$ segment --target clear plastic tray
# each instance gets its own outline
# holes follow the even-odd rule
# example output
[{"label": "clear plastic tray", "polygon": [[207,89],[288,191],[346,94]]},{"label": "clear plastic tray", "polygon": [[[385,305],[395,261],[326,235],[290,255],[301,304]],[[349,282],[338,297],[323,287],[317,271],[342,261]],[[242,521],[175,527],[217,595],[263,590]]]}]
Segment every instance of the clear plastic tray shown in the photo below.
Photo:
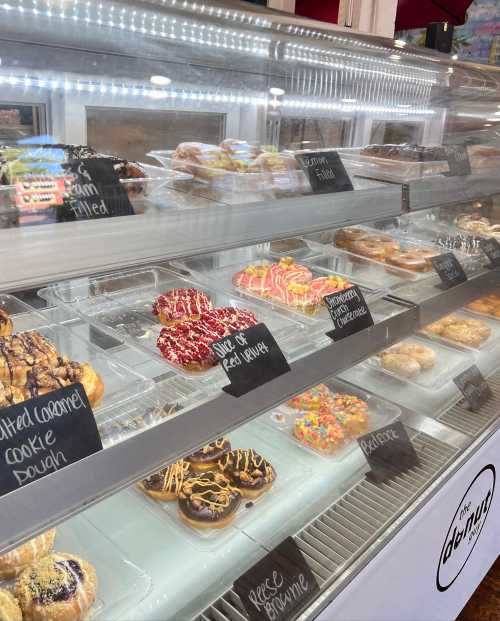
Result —
[{"label": "clear plastic tray", "polygon": [[[488,318],[484,316],[479,320],[486,324],[491,329],[491,334],[488,339],[482,342],[479,347],[472,347],[456,341],[436,335],[430,332],[425,331],[425,327],[421,329],[420,333],[428,339],[434,341],[439,341],[460,349],[476,352],[486,350],[490,350],[497,346],[500,342],[500,323],[496,320]],[[462,310],[451,313],[456,316],[465,318],[478,320],[479,318],[472,313]]]},{"label": "clear plastic tray", "polygon": [[156,345],[157,339],[163,326],[152,312],[152,304],[157,296],[173,288],[194,288],[204,291],[211,299],[214,307],[230,306],[239,309],[248,309],[254,313],[258,321],[265,323],[285,354],[290,353],[304,344],[300,337],[304,326],[290,318],[271,312],[263,305],[257,305],[218,289],[214,283],[209,285],[200,283],[163,268],[153,267],[148,269],[117,273],[92,279],[80,279],[53,286],[39,293],[46,299],[51,299],[54,295],[56,300],[111,336],[148,352],[164,362],[167,367],[188,378],[209,381],[215,373],[222,382],[226,376],[217,365],[206,371],[195,372],[187,370],[164,359]]},{"label": "clear plastic tray", "polygon": [[382,181],[396,183],[404,183],[409,181],[443,174],[449,171],[449,167],[447,161],[415,162],[364,155],[361,154],[361,148],[337,149],[342,160],[350,166],[354,170],[356,175],[370,178]]},{"label": "clear plastic tray", "polygon": [[307,484],[307,466],[294,460],[277,446],[273,446],[272,442],[266,440],[259,435],[258,431],[254,432],[250,423],[228,434],[232,448],[254,449],[271,463],[276,472],[276,478],[271,488],[256,499],[242,498],[233,522],[224,528],[198,529],[185,523],[179,515],[178,504],[177,500],[164,502],[155,500],[136,487],[129,492],[140,497],[152,511],[168,519],[179,535],[187,538],[192,545],[197,546],[210,547],[219,546],[230,539],[236,530],[244,531],[250,523],[261,516],[265,516],[269,508],[289,494],[291,489],[297,490],[302,485]]},{"label": "clear plastic tray", "polygon": [[[149,576],[125,557],[117,547],[82,515],[70,519],[57,528],[54,551],[73,554],[87,561],[95,568],[97,576],[97,593],[95,602],[86,618],[89,621],[118,621],[127,617],[128,612],[143,601],[151,587],[152,581]],[[0,587],[11,589],[14,585],[16,580],[0,581]]]},{"label": "clear plastic tray", "polygon": [[[292,442],[306,451],[329,461],[341,461],[359,446],[354,438],[341,446],[332,454],[326,454],[299,441],[293,433],[295,419],[305,413],[290,407],[284,403],[276,409],[263,415],[259,420],[268,427],[281,432]],[[333,392],[354,395],[368,403],[368,426],[367,433],[389,424],[395,420],[401,415],[401,411],[398,407],[356,387],[345,383],[337,378],[333,378],[323,383]]]},{"label": "clear plastic tray", "polygon": [[500,316],[496,316],[489,313],[479,311],[471,309],[466,306],[465,309],[466,312],[471,314],[472,315],[476,315],[480,318],[486,318],[495,321],[500,321]]},{"label": "clear plastic tray", "polygon": [[431,369],[423,371],[417,376],[413,378],[406,378],[382,367],[379,358],[375,356],[368,358],[364,363],[367,367],[376,371],[396,378],[403,382],[413,384],[424,389],[434,391],[441,389],[447,383],[471,365],[473,361],[470,356],[455,349],[448,347],[437,342],[431,344],[425,339],[414,336],[400,342],[402,343],[408,343],[422,344],[431,349],[436,353],[436,365]]},{"label": "clear plastic tray", "polygon": [[[262,250],[257,246],[243,249],[246,259],[236,259],[229,250],[209,255],[203,255],[187,259],[177,263],[197,277],[211,283],[216,283],[222,289],[239,295],[245,298],[257,300],[269,307],[279,310],[281,314],[285,314],[314,327],[323,327],[327,323],[332,324],[327,309],[321,305],[314,314],[307,314],[298,309],[259,296],[245,289],[237,287],[232,282],[234,275],[250,264],[255,265],[267,265],[277,262],[277,257]],[[298,260],[299,263],[309,268],[314,278],[332,275],[336,275],[349,277],[350,283],[359,285],[366,301],[378,299],[386,293],[387,289],[379,290],[368,288],[365,284],[345,273],[324,268],[309,260]]]},{"label": "clear plastic tray", "polygon": [[[10,295],[0,293],[0,306],[11,314],[15,333],[31,330],[36,330],[54,344],[60,354],[78,362],[88,362],[100,376],[104,384],[104,394],[101,404],[93,409],[100,432],[111,420],[125,422],[133,413],[134,417],[141,416],[149,409],[155,409],[160,404],[154,381],[149,380],[126,365],[75,334],[76,333],[62,325],[51,323],[41,314],[27,304]],[[103,441],[108,434],[103,434]]]}]

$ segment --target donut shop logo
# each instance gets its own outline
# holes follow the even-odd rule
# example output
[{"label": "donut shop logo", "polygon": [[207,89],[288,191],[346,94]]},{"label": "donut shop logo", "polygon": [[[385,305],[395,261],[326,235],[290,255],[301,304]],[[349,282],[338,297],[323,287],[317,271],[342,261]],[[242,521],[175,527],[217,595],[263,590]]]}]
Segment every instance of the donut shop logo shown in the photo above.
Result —
[{"label": "donut shop logo", "polygon": [[455,581],[465,566],[478,540],[488,515],[492,502],[495,488],[496,474],[494,466],[490,463],[478,473],[466,491],[456,511],[448,531],[441,551],[436,578],[437,589],[441,592],[446,591]]}]

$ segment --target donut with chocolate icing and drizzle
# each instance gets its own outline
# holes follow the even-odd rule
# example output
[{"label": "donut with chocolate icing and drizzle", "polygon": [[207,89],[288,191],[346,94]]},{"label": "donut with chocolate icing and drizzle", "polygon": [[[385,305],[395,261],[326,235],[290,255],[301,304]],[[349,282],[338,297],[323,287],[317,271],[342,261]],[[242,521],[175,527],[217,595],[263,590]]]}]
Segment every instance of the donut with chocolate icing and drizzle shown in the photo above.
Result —
[{"label": "donut with chocolate icing and drizzle", "polygon": [[218,463],[220,469],[240,491],[243,497],[254,499],[271,489],[272,485],[276,478],[276,473],[272,465],[264,458],[252,449],[236,449],[226,454]]},{"label": "donut with chocolate icing and drizzle", "polygon": [[197,319],[205,312],[212,310],[212,302],[203,291],[199,291],[193,288],[185,289],[177,288],[166,292],[158,297],[153,304],[153,314],[157,316],[161,323],[167,326],[188,319]]},{"label": "donut with chocolate icing and drizzle", "polygon": [[156,499],[164,501],[169,501],[177,499],[182,487],[184,481],[195,476],[190,463],[182,459],[157,472],[149,476],[138,485],[145,493]]},{"label": "donut with chocolate icing and drizzle", "polygon": [[6,383],[21,386],[25,384],[27,375],[30,369],[36,365],[51,367],[57,366],[59,356],[55,347],[51,342],[36,331],[30,331],[7,337],[0,338],[0,380]]},{"label": "donut with chocolate icing and drizzle", "polygon": [[226,437],[222,437],[209,444],[204,446],[194,453],[184,459],[186,460],[196,472],[201,472],[211,470],[217,467],[219,460],[223,458],[231,449],[231,445],[229,439]]},{"label": "donut with chocolate icing and drizzle", "polygon": [[8,312],[0,308],[0,337],[6,337],[11,335],[13,330],[13,325],[12,320]]},{"label": "donut with chocolate icing and drizzle", "polygon": [[0,588],[0,621],[22,621],[22,612],[18,602],[14,596],[7,589]]},{"label": "donut with chocolate icing and drizzle", "polygon": [[210,471],[185,481],[179,495],[179,510],[181,519],[194,528],[222,528],[228,525],[234,518],[241,501],[241,495],[239,490],[231,484],[229,480],[220,472]]},{"label": "donut with chocolate icing and drizzle", "polygon": [[174,364],[191,371],[203,371],[217,364],[217,359],[209,345],[215,341],[238,331],[243,330],[257,324],[257,320],[251,311],[241,310],[230,307],[217,308],[202,314],[198,320],[185,321],[163,328],[157,340],[157,346],[165,359]]},{"label": "donut with chocolate icing and drizzle", "polygon": [[96,598],[97,583],[96,572],[90,563],[73,555],[65,553],[53,553],[38,561],[24,570],[16,582],[14,593],[18,600],[23,613],[24,621],[81,621],[85,619]]},{"label": "donut with chocolate icing and drizzle", "polygon": [[26,542],[20,546],[0,556],[0,579],[9,579],[15,577],[29,565],[35,561],[45,556],[52,550],[56,533],[56,529],[50,529],[50,530]]}]

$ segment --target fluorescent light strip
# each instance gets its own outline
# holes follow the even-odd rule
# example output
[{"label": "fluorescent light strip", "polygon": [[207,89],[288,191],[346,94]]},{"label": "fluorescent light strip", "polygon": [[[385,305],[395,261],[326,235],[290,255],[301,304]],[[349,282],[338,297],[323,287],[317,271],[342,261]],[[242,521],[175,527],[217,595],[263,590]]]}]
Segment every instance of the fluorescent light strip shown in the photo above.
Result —
[{"label": "fluorescent light strip", "polygon": [[367,104],[347,104],[337,103],[330,101],[316,101],[297,99],[285,99],[282,104],[283,107],[288,108],[322,110],[345,112],[369,112],[377,114],[382,113],[395,113],[401,115],[407,115],[411,114],[418,115],[431,115],[435,114],[435,110],[427,108],[416,107],[404,108],[397,106],[379,106]]}]

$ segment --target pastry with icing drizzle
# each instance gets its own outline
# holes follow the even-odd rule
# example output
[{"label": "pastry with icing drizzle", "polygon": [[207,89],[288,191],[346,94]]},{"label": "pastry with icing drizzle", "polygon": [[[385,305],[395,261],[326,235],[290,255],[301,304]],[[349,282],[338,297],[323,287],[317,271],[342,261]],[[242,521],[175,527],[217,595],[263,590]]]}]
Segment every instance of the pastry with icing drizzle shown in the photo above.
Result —
[{"label": "pastry with icing drizzle", "polygon": [[71,361],[66,358],[59,358],[57,366],[51,367],[35,366],[28,372],[24,389],[26,399],[34,398],[75,383],[82,383],[92,408],[98,406],[102,400],[104,392],[104,385],[100,377],[90,364]]},{"label": "pastry with icing drizzle", "polygon": [[212,302],[203,291],[199,291],[193,288],[186,289],[176,288],[166,292],[158,297],[153,304],[153,314],[157,316],[161,323],[168,326],[187,319],[199,319],[202,314],[213,309]]},{"label": "pastry with icing drizzle", "polygon": [[223,528],[232,522],[240,505],[241,497],[240,491],[230,483],[229,479],[219,472],[210,471],[185,481],[179,495],[179,510],[181,519],[194,528]]},{"label": "pastry with icing drizzle", "polygon": [[6,384],[0,381],[0,409],[12,406],[22,402],[25,400],[25,394],[23,390],[15,386]]},{"label": "pastry with icing drizzle", "polygon": [[24,621],[83,621],[86,617],[95,600],[97,585],[96,572],[92,565],[86,561],[74,555],[65,553],[53,553],[38,561],[24,570],[17,580],[14,591],[23,613]]},{"label": "pastry with icing drizzle", "polygon": [[226,454],[218,463],[220,470],[227,476],[234,486],[238,488],[243,497],[254,499],[271,489],[272,485],[276,478],[276,473],[272,465],[263,457],[252,449],[236,449]]},{"label": "pastry with icing drizzle", "polygon": [[51,529],[46,532],[26,542],[20,546],[0,556],[0,579],[9,579],[14,577],[35,561],[47,555],[52,550],[56,533],[56,529]]},{"label": "pastry with icing drizzle", "polygon": [[8,312],[0,308],[0,337],[5,337],[11,335],[13,330],[13,325],[12,320]]},{"label": "pastry with icing drizzle", "polygon": [[204,446],[194,453],[184,459],[191,465],[191,466],[194,471],[201,472],[217,468],[218,463],[225,455],[231,451],[231,445],[229,439],[226,437],[222,437],[209,444]]},{"label": "pastry with icing drizzle", "polygon": [[57,366],[59,355],[54,345],[47,339],[39,333],[35,331],[28,331],[16,335],[0,338],[0,381],[21,386],[25,384],[27,375],[30,369],[36,365],[48,367],[52,367]]},{"label": "pastry with icing drizzle", "polygon": [[183,485],[186,480],[195,476],[190,463],[181,459],[143,480],[139,485],[144,492],[157,500],[168,501],[177,499],[179,495]]},{"label": "pastry with icing drizzle", "polygon": [[22,612],[18,602],[11,592],[5,589],[0,588],[0,621],[22,621]]}]

